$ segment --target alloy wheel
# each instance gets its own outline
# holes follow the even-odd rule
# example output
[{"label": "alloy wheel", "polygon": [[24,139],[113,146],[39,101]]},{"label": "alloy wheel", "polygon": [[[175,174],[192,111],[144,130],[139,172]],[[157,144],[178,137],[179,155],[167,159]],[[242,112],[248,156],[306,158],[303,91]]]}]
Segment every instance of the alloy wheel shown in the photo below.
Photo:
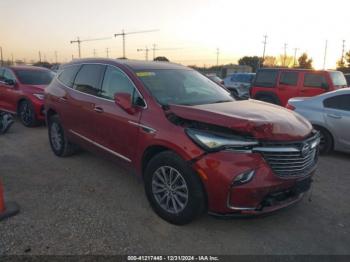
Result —
[{"label": "alloy wheel", "polygon": [[60,151],[62,147],[63,142],[63,138],[60,126],[56,123],[55,122],[51,124],[50,133],[50,137],[52,145],[56,151]]},{"label": "alloy wheel", "polygon": [[156,170],[153,174],[152,181],[152,192],[154,197],[161,208],[168,212],[172,214],[177,214],[184,210],[188,202],[189,194],[187,184],[184,178],[179,171],[172,167],[168,166],[162,166]]}]

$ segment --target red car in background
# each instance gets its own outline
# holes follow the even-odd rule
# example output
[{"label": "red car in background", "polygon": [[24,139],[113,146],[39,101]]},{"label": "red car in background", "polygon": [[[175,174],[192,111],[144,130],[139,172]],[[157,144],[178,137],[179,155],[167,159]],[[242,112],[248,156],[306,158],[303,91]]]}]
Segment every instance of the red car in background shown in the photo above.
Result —
[{"label": "red car in background", "polygon": [[236,101],[227,90],[196,71],[183,66],[170,63],[133,61],[129,60],[85,59],[72,62],[61,67],[57,76],[45,90],[45,106],[50,144],[53,152],[60,157],[67,156],[75,152],[77,145],[87,149],[114,157],[134,170],[144,181],[146,194],[152,207],[159,216],[175,225],[188,223],[204,212],[208,212],[219,215],[253,215],[271,212],[298,202],[309,188],[317,165],[319,137],[307,120],[290,110],[277,106],[254,100]]},{"label": "red car in background", "polygon": [[303,69],[276,69],[274,68],[268,69],[263,68],[258,71],[254,82],[250,91],[251,98],[283,106],[286,106],[289,99],[296,97],[306,97],[315,96],[327,92],[336,90],[347,86],[346,80],[342,72],[338,71],[325,70],[319,71]]},{"label": "red car in background", "polygon": [[54,76],[53,72],[45,68],[30,66],[15,66],[11,67],[0,67],[0,111],[3,111],[18,115],[21,121],[25,126],[32,127],[45,120],[43,103],[45,87],[51,82]]}]

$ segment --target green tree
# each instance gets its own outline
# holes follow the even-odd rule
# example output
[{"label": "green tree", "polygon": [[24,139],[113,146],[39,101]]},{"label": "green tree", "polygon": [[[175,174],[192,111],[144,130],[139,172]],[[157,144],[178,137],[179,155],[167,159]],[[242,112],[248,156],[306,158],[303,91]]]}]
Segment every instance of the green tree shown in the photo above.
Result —
[{"label": "green tree", "polygon": [[245,56],[241,58],[240,58],[238,62],[239,65],[246,65],[252,67],[254,73],[255,72],[256,72],[259,67],[263,64],[263,59],[261,57],[255,56]]},{"label": "green tree", "polygon": [[297,67],[304,69],[311,69],[313,68],[312,65],[313,60],[310,58],[307,57],[309,56],[305,53],[304,53],[298,58],[299,66]]},{"label": "green tree", "polygon": [[154,61],[158,61],[169,62],[169,59],[163,56],[159,56],[159,57],[154,58]]}]

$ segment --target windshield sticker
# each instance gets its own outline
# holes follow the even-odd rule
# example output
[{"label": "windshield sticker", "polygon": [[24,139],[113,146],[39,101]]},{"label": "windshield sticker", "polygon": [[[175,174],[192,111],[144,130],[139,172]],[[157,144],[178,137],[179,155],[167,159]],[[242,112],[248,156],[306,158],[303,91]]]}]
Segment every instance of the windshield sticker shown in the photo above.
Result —
[{"label": "windshield sticker", "polygon": [[146,77],[155,76],[156,75],[155,72],[138,72],[135,74],[139,77]]}]

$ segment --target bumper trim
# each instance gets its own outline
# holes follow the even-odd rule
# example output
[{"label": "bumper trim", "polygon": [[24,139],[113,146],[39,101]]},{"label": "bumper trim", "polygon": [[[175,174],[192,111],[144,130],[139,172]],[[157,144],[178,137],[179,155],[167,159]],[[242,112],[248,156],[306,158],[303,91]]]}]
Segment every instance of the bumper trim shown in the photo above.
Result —
[{"label": "bumper trim", "polygon": [[232,206],[231,204],[231,200],[230,202],[231,198],[232,190],[232,185],[229,190],[229,193],[227,195],[227,208],[228,208],[235,211],[249,211],[256,210],[256,207],[240,207]]}]

